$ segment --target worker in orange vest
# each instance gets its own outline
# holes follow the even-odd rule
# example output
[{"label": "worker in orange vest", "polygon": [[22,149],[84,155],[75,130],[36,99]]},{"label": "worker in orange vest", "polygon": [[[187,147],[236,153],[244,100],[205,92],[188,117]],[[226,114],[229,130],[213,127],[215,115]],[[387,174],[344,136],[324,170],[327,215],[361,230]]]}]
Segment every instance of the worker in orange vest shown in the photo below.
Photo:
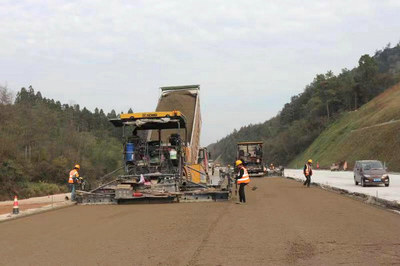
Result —
[{"label": "worker in orange vest", "polygon": [[74,201],[75,199],[75,184],[78,183],[79,174],[80,166],[79,164],[76,164],[73,169],[69,172],[69,176],[68,183],[71,194],[71,200]]},{"label": "worker in orange vest", "polygon": [[307,187],[309,187],[311,182],[311,177],[313,173],[312,170],[312,161],[310,158],[307,163],[305,165],[303,170],[304,174],[304,175],[306,178],[306,180],[303,185],[307,185]]},{"label": "worker in orange vest", "polygon": [[239,202],[236,203],[238,204],[242,204],[246,203],[245,192],[245,186],[250,182],[250,178],[247,170],[244,166],[242,161],[241,160],[237,160],[235,164],[238,169],[238,174],[235,179],[236,179],[237,184],[239,184]]}]

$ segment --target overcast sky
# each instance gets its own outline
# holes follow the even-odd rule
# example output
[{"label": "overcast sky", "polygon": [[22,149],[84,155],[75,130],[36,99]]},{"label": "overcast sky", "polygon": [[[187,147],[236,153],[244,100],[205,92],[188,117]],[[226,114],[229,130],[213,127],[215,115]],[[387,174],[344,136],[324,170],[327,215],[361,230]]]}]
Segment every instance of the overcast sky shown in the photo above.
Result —
[{"label": "overcast sky", "polygon": [[127,110],[131,107],[136,111],[154,111],[161,86],[192,84],[201,84],[201,102],[203,121],[202,144],[206,146],[245,124],[262,122],[274,116],[293,95],[300,93],[316,74],[332,70],[336,75],[343,68],[353,68],[362,54],[372,54],[390,42],[394,45],[400,41],[400,1],[369,0],[349,1],[284,1],[280,0],[168,1],[112,1],[32,0],[28,1],[0,0],[0,83],[14,90],[31,85],[44,96],[66,103],[77,103],[92,110],[96,107],[102,108],[106,113],[114,109],[118,112]]}]

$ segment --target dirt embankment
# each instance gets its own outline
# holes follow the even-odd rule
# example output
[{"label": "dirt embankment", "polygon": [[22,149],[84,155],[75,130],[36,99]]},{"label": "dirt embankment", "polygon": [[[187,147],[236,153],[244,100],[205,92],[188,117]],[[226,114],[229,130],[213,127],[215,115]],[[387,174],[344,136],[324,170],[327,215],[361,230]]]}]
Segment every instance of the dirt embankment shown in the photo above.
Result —
[{"label": "dirt embankment", "polygon": [[0,264],[13,265],[52,265],[56,264],[69,265],[208,265],[279,265],[296,264],[305,265],[366,264],[371,265],[400,263],[400,216],[396,214],[332,193],[316,188],[304,188],[299,182],[278,178],[264,178],[251,181],[260,188],[253,192],[247,191],[248,205],[237,205],[232,202],[206,203],[166,204],[162,205],[78,206],[7,222],[0,224]]}]

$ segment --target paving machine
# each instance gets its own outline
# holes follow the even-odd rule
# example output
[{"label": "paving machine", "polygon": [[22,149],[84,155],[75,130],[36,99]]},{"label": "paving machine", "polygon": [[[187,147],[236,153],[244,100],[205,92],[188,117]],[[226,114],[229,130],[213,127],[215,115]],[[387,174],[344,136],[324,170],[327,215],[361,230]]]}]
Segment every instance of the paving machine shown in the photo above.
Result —
[{"label": "paving machine", "polygon": [[253,177],[262,176],[265,174],[263,160],[263,150],[262,152],[263,142],[261,141],[257,141],[253,142],[237,142],[237,160],[241,160],[246,167],[250,176]]},{"label": "paving machine", "polygon": [[[226,186],[215,187],[209,184],[208,173],[204,169],[201,164],[197,164],[198,147],[198,139],[200,126],[193,122],[197,120],[191,117],[189,122],[184,114],[180,111],[159,111],[164,107],[173,105],[173,97],[168,97],[169,104],[166,100],[166,94],[162,94],[156,112],[121,114],[119,118],[109,120],[114,126],[122,128],[123,142],[124,174],[108,182],[89,192],[77,191],[77,197],[78,203],[89,204],[114,203],[172,202],[213,201],[228,200],[230,193],[230,188]],[[167,92],[168,96],[172,93],[178,91],[179,97],[183,97],[182,91],[188,87],[175,89],[168,87]]]}]

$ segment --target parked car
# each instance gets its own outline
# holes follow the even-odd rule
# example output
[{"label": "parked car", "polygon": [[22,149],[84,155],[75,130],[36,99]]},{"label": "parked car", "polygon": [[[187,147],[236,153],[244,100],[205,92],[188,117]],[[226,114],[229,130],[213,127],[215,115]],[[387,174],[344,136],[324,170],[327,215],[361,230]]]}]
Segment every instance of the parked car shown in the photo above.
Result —
[{"label": "parked car", "polygon": [[354,179],[355,185],[362,184],[360,185],[364,187],[368,185],[377,185],[384,184],[387,188],[390,182],[389,177],[386,170],[381,162],[377,160],[363,160],[361,161],[356,161],[354,168]]}]

